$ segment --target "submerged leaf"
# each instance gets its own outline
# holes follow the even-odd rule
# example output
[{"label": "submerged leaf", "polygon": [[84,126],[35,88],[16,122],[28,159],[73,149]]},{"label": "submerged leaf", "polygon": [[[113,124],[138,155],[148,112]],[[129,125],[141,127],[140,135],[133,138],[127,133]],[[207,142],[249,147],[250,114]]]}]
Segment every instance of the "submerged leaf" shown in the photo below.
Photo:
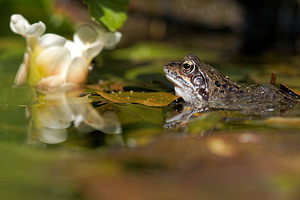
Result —
[{"label": "submerged leaf", "polygon": [[138,92],[126,92],[112,93],[100,92],[99,90],[98,94],[99,94],[104,98],[116,103],[137,103],[142,104],[148,106],[166,106],[171,103],[179,97],[172,95],[174,94],[163,92],[152,92],[148,93]]}]

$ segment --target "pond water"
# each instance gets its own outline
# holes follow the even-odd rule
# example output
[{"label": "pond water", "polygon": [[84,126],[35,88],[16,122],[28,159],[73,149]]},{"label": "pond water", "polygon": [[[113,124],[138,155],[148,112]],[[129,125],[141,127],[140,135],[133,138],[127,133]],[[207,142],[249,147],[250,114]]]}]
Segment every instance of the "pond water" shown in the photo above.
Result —
[{"label": "pond water", "polygon": [[0,42],[2,47],[0,57],[0,157],[0,193],[3,199],[156,199],[215,199],[221,199],[226,196],[230,199],[300,199],[300,106],[297,105],[284,113],[272,113],[266,116],[244,115],[235,111],[214,111],[199,114],[190,121],[184,121],[178,129],[167,129],[167,123],[174,114],[174,108],[170,106],[149,106],[137,103],[116,103],[103,98],[95,92],[100,91],[112,91],[116,93],[134,93],[141,94],[164,92],[173,93],[173,85],[166,80],[163,71],[163,65],[170,60],[182,59],[185,54],[192,52],[200,57],[205,62],[214,66],[223,73],[235,80],[246,82],[265,83],[269,82],[272,71],[276,71],[278,82],[297,90],[300,86],[300,59],[296,57],[281,57],[274,55],[267,55],[259,60],[236,58],[232,56],[231,48],[226,45],[230,43],[234,47],[234,40],[230,37],[211,38],[209,43],[190,38],[185,41],[173,40],[161,42],[145,42],[102,53],[96,60],[96,67],[90,75],[87,87],[70,93],[48,94],[40,94],[28,86],[17,88],[12,85],[16,71],[22,60],[24,45],[22,41],[14,38],[2,38]]}]

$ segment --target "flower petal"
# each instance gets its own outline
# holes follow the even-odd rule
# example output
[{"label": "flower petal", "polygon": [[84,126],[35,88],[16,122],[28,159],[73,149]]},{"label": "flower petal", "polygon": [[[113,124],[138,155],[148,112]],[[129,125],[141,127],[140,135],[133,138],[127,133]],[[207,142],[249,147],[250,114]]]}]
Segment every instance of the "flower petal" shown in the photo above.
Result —
[{"label": "flower petal", "polygon": [[25,31],[26,36],[31,37],[38,37],[40,36],[45,32],[46,28],[45,24],[42,22],[37,22],[39,23],[35,23],[31,25],[27,28],[26,33]]},{"label": "flower petal", "polygon": [[65,78],[59,75],[55,75],[57,76],[51,76],[46,78],[42,78],[36,85],[35,83],[36,88],[42,91],[50,91],[48,92],[56,91],[62,87],[65,81]]},{"label": "flower petal", "polygon": [[31,51],[37,46],[39,41],[39,37],[45,32],[46,28],[44,23],[40,22],[33,24],[28,27],[25,33],[25,36],[27,40],[27,46]]},{"label": "flower petal", "polygon": [[27,74],[26,65],[23,63],[22,63],[19,68],[15,78],[14,84],[17,86],[24,85],[22,84],[26,83],[27,79]]},{"label": "flower petal", "polygon": [[66,79],[67,82],[74,83],[78,85],[82,84],[86,81],[88,73],[88,68],[89,64],[87,59],[83,56],[81,57],[76,57],[72,62],[69,67],[67,74]]},{"label": "flower petal", "polygon": [[63,37],[59,35],[55,34],[53,34],[49,33],[44,35],[40,38],[39,45],[44,48],[45,48],[57,46],[64,46],[65,42],[66,44],[66,39]]},{"label": "flower petal", "polygon": [[96,43],[92,46],[91,46],[85,50],[85,52],[83,54],[90,63],[91,61],[94,57],[95,57],[102,51],[104,47],[104,43],[100,41],[101,42]]},{"label": "flower petal", "polygon": [[[96,30],[93,26],[89,25],[84,25],[83,27],[82,25],[74,35],[74,44],[78,47],[76,48],[81,49],[82,53],[80,54],[85,54],[85,56],[87,59],[89,61],[100,53],[104,46],[104,42],[100,37],[99,33],[101,33],[100,31]],[[73,51],[77,51],[74,49],[70,50]]]},{"label": "flower petal", "polygon": [[86,49],[87,48],[91,45],[93,45],[96,41],[98,37],[98,34],[94,27],[90,25],[82,25],[84,26],[80,26],[76,33],[74,34],[73,39],[75,44],[82,49]]},{"label": "flower petal", "polygon": [[115,47],[115,45],[116,45],[120,42],[122,35],[120,32],[111,33],[109,32],[105,32],[107,33],[103,34],[102,39],[104,43],[104,47],[110,49]]},{"label": "flower petal", "polygon": [[82,50],[82,47],[77,45],[73,42],[69,40],[67,40],[64,46],[66,48],[70,51],[71,55],[71,58],[74,59],[76,57],[81,57],[84,50],[83,48]]},{"label": "flower petal", "polygon": [[15,14],[11,16],[10,25],[11,30],[15,33],[19,34],[25,37],[26,31],[30,25],[28,22],[22,15],[18,14]]},{"label": "flower petal", "polygon": [[24,56],[24,61],[20,66],[16,75],[14,83],[17,86],[19,86],[25,83],[26,83],[29,70],[30,65],[29,62],[29,57],[28,53],[25,53]]},{"label": "flower petal", "polygon": [[69,50],[63,47],[49,47],[51,48],[47,48],[40,53],[36,59],[36,66],[31,66],[36,68],[39,72],[42,78],[43,77],[47,77],[55,75],[60,75],[63,77],[65,77],[69,66],[71,62],[71,58]]}]

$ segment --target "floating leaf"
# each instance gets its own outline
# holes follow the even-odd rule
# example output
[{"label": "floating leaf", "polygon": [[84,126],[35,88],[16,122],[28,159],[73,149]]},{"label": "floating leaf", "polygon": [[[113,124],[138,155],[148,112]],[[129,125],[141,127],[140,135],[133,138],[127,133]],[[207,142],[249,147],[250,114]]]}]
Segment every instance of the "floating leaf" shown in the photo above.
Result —
[{"label": "floating leaf", "polygon": [[100,23],[108,30],[112,32],[113,32],[120,28],[123,24],[127,18],[126,14],[129,2],[129,0],[84,0],[84,2],[88,5],[92,19]]},{"label": "floating leaf", "polygon": [[178,98],[179,97],[172,95],[174,94],[163,92],[151,92],[147,93],[139,92],[124,92],[112,93],[100,92],[101,91],[97,92],[99,94],[104,98],[116,103],[137,103],[142,104],[148,106],[166,106]]}]

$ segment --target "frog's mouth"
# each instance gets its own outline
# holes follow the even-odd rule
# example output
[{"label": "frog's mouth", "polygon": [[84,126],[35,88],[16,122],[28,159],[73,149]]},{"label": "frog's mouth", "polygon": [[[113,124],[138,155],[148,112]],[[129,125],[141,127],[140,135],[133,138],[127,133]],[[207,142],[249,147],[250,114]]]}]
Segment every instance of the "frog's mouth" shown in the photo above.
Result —
[{"label": "frog's mouth", "polygon": [[184,89],[189,88],[191,89],[192,87],[188,82],[181,77],[177,75],[177,73],[170,70],[169,70],[167,66],[165,66],[164,69],[166,76],[167,79],[175,85],[175,87],[183,88]]},{"label": "frog's mouth", "polygon": [[185,80],[178,76],[174,77],[168,74],[166,74],[166,78],[176,86],[174,87],[185,88],[189,88],[191,87],[187,84]]}]

